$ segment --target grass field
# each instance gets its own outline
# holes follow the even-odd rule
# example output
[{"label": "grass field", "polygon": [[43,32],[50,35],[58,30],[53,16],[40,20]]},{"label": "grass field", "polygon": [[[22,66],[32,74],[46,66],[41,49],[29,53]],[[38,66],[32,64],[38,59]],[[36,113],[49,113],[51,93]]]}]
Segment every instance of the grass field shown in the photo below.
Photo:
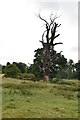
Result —
[{"label": "grass field", "polygon": [[3,78],[2,81],[2,117],[5,118],[78,118],[78,81],[76,80],[69,80],[70,84],[56,84],[46,83],[42,81],[38,82],[27,81],[15,79],[7,78]]}]

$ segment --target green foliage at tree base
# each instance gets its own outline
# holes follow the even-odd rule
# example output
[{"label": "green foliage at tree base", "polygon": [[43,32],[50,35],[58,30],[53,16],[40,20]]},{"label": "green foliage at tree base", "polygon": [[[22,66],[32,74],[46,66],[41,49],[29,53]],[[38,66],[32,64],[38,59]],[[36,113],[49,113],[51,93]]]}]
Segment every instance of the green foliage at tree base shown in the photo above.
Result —
[{"label": "green foliage at tree base", "polygon": [[28,73],[22,73],[24,74],[19,74],[19,77],[24,78],[34,78],[36,76],[34,74]]},{"label": "green foliage at tree base", "polygon": [[[70,80],[65,79],[61,79],[58,77],[56,78],[52,78],[54,79],[50,80],[50,84],[51,83],[55,84],[53,83],[58,84],[70,85],[74,85],[75,83],[74,82],[70,82]],[[74,79],[73,81],[75,81]]]}]

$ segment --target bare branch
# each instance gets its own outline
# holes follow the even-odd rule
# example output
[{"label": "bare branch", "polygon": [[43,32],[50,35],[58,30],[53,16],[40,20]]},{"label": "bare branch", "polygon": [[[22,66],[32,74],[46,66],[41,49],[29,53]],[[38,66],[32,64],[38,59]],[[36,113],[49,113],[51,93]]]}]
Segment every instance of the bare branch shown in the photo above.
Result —
[{"label": "bare branch", "polygon": [[54,25],[51,30],[51,38],[50,36],[49,41],[51,39],[52,42],[50,43],[53,43],[53,40],[61,34],[59,34],[56,36],[55,37],[56,29],[58,25],[57,23],[54,23]]},{"label": "bare branch", "polygon": [[[62,15],[58,16],[55,16],[54,19],[51,17],[53,14],[50,15],[50,20],[51,22],[49,26],[50,28],[51,26],[57,18],[58,18]],[[61,24],[58,26],[57,26],[58,28]],[[57,25],[58,25],[58,24],[57,23]]]},{"label": "bare branch", "polygon": [[51,14],[50,17],[51,24],[53,22],[53,18],[51,16],[54,14]]},{"label": "bare branch", "polygon": [[52,25],[57,18],[61,16],[56,17],[58,16],[56,16],[55,15],[54,20],[51,16],[54,14],[51,14],[50,17],[50,22],[51,20],[50,27]]},{"label": "bare branch", "polygon": [[54,37],[53,38],[53,39],[57,38],[60,34],[59,34]]},{"label": "bare branch", "polygon": [[60,44],[62,44],[64,43],[61,42],[53,44],[53,46]]},{"label": "bare branch", "polygon": [[61,54],[63,51],[60,51]]},{"label": "bare branch", "polygon": [[[38,16],[38,17],[46,23],[46,32],[47,30],[46,37],[47,43],[49,43],[49,39],[48,41],[49,35],[49,30],[50,32],[49,24],[44,18],[43,19],[39,13]],[[43,34],[42,39],[43,41],[43,38],[44,34]]]},{"label": "bare branch", "polygon": [[44,18],[43,19],[39,13],[38,16],[36,17],[38,17],[45,22],[46,22],[47,25],[49,25],[49,24]]},{"label": "bare branch", "polygon": [[50,36],[52,37],[48,39],[52,41],[49,43],[53,44],[53,40],[59,36],[61,34],[59,34],[55,36]]},{"label": "bare branch", "polygon": [[55,14],[54,20],[60,17],[61,15],[60,16],[56,16]]},{"label": "bare branch", "polygon": [[59,27],[62,25],[60,24],[58,25],[56,26]]},{"label": "bare branch", "polygon": [[44,38],[43,40],[44,36],[44,35],[47,30],[46,29],[43,33],[42,38],[43,43],[44,42]]},{"label": "bare branch", "polygon": [[50,17],[51,24],[50,22],[49,28],[50,28],[52,24],[56,24],[54,22],[57,17],[54,17],[54,19]]},{"label": "bare branch", "polygon": [[43,44],[45,43],[42,41],[38,41],[41,42]]}]

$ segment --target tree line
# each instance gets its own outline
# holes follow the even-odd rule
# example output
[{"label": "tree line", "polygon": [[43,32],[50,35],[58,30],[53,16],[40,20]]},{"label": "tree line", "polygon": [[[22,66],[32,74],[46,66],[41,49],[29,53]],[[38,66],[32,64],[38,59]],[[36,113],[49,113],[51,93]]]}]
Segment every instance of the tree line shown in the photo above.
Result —
[{"label": "tree line", "polygon": [[[17,62],[13,62],[12,64],[9,62],[8,61],[6,65],[2,65],[2,73],[5,74],[5,77],[9,77],[18,78],[19,75],[23,75],[24,77],[26,76],[30,77],[34,77],[38,78],[43,79],[43,65],[41,61],[41,59],[43,55],[43,48],[39,48],[41,49],[37,48],[39,49],[35,50],[35,59],[33,60],[33,64],[29,64],[31,65],[29,66],[24,63],[20,62],[19,63]],[[54,51],[53,63],[50,69],[51,69],[49,76],[51,80],[53,78],[69,79],[80,79],[80,61],[77,62],[79,63],[74,63],[72,59],[71,58],[68,62],[67,59],[60,53],[56,53],[58,52]]]}]

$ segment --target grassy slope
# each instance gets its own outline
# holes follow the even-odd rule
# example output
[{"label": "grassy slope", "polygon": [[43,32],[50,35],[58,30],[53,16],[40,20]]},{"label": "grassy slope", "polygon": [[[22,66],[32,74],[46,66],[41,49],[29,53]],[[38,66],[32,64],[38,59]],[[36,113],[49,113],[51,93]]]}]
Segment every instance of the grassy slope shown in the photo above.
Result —
[{"label": "grassy slope", "polygon": [[78,116],[78,100],[77,93],[78,95],[77,88],[78,90],[78,85],[76,81],[69,81],[75,84],[67,85],[65,85],[45,83],[42,81],[38,82],[24,81],[8,78],[3,78],[3,82],[2,87],[3,87],[2,91],[2,95],[3,99],[2,98],[3,104],[2,111],[3,115],[2,113],[3,118],[77,118]]}]

